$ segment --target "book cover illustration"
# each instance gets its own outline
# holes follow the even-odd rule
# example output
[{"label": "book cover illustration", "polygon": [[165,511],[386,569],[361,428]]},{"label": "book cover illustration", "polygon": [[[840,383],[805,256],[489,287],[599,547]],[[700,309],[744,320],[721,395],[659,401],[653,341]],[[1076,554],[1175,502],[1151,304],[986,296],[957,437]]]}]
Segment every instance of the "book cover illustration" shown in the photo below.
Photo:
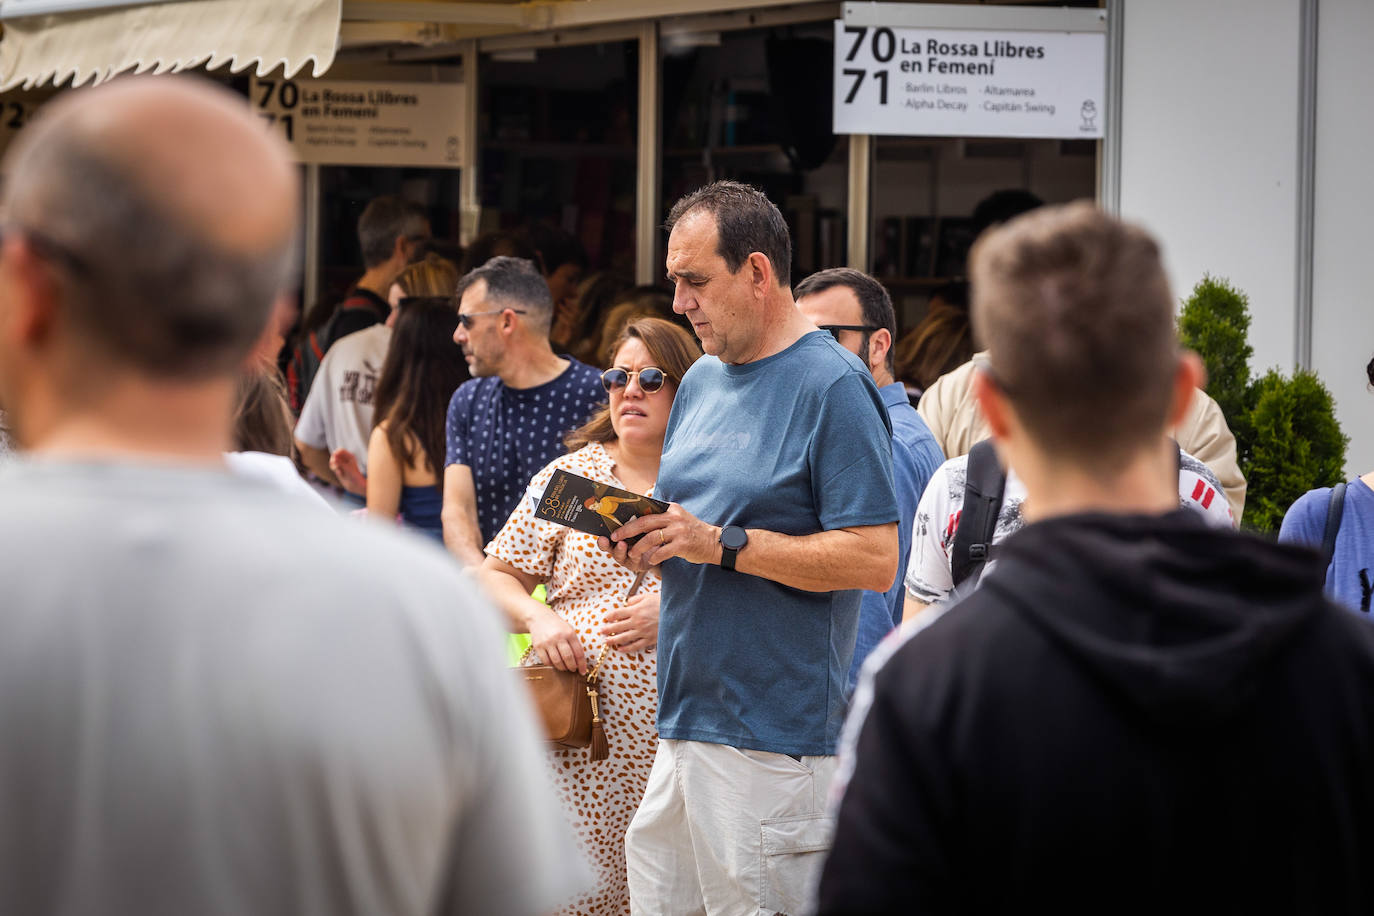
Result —
[{"label": "book cover illustration", "polygon": [[[557,469],[553,474],[535,510],[535,517],[570,527],[597,537],[605,536],[636,518],[667,511],[668,503],[621,489]],[[632,544],[639,539],[634,537],[626,542]]]}]

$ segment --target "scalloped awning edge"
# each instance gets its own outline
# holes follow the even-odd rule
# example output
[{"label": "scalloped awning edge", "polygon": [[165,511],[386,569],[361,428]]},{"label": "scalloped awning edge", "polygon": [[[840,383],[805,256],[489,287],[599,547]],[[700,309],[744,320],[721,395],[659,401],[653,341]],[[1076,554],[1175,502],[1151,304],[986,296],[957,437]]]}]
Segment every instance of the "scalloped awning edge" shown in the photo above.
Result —
[{"label": "scalloped awning edge", "polygon": [[254,66],[261,77],[282,66],[289,77],[312,63],[312,74],[319,77],[331,67],[337,50],[342,0],[184,0],[143,6],[37,16],[6,21],[0,48],[0,91],[22,86],[26,89],[46,84],[78,86],[98,83],[124,72],[175,72],[204,64],[213,69],[228,63],[234,73]]}]

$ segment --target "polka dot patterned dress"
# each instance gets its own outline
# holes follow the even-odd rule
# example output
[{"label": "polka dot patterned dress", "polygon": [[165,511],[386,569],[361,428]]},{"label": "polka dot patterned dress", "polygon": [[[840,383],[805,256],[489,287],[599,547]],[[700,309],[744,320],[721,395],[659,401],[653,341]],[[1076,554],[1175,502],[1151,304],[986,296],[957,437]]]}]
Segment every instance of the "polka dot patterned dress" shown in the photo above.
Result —
[{"label": "polka dot patterned dress", "polygon": [[[596,889],[559,912],[592,916],[630,913],[624,847],[625,833],[643,795],[656,750],[657,650],[627,655],[612,650],[606,653],[601,679],[601,703],[610,751],[609,759],[592,763],[589,748],[551,750],[549,754],[554,782],[584,850],[598,872]],[[598,549],[593,536],[534,517],[534,506],[556,468],[624,488],[613,472],[613,459],[598,442],[550,462],[532,481],[525,498],[520,500],[504,527],[486,548],[486,553],[546,582],[549,606],[574,627],[588,657],[593,663],[603,646],[600,630],[607,612],[621,604],[635,576]],[[659,592],[662,583],[656,573],[649,573],[641,587],[641,593]]]}]

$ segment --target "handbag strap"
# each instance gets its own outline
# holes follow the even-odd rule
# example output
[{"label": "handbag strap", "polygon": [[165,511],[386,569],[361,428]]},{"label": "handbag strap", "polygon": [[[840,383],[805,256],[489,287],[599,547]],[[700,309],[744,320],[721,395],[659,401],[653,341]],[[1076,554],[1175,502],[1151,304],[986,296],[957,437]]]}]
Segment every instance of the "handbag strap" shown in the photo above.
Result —
[{"label": "handbag strap", "polygon": [[594,684],[596,680],[609,647],[608,644],[603,644],[603,646],[596,663],[589,671],[586,677],[589,684]]}]

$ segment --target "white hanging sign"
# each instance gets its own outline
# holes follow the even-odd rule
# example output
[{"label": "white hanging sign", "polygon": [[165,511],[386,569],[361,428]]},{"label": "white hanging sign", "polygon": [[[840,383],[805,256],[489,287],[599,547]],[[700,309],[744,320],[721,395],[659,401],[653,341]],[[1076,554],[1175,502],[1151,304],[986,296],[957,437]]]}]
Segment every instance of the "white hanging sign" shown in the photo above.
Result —
[{"label": "white hanging sign", "polygon": [[316,164],[460,168],[463,162],[462,132],[464,101],[463,84],[254,78],[251,88],[251,102],[256,112],[292,146],[300,162]]},{"label": "white hanging sign", "polygon": [[1093,139],[1103,137],[1106,72],[1106,35],[1101,32],[1008,31],[854,25],[835,20],[833,129],[836,133],[925,136],[1053,138]]}]

